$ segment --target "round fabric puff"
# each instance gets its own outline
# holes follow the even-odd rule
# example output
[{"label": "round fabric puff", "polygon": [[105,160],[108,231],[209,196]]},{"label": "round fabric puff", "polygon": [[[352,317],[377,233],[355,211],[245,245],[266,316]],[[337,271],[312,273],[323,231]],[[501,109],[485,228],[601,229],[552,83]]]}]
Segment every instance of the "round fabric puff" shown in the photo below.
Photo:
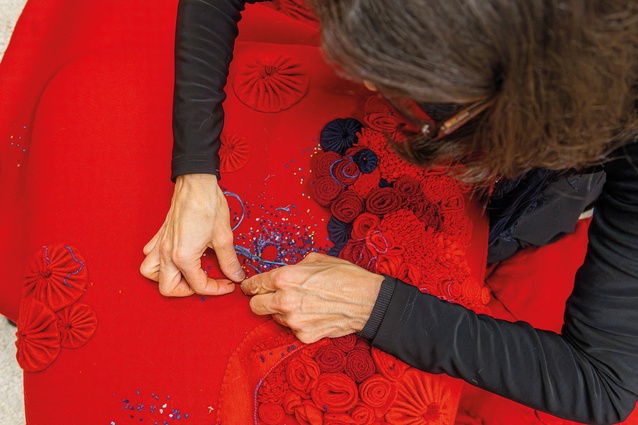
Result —
[{"label": "round fabric puff", "polygon": [[87,268],[84,259],[76,248],[62,244],[54,244],[48,246],[44,246],[33,256],[26,272],[24,293],[25,297],[33,297],[50,307],[53,311],[57,311],[74,303],[84,294],[88,278]]},{"label": "round fabric puff", "polygon": [[306,95],[309,84],[309,76],[303,72],[301,64],[292,57],[281,55],[276,57],[262,57],[244,65],[239,71],[233,83],[233,89],[238,99],[247,106],[257,111],[274,113],[288,109],[297,103]]},{"label": "round fabric puff", "polygon": [[57,318],[54,312],[43,303],[31,297],[22,300],[20,307],[20,313],[17,325],[16,341],[17,353],[16,357],[21,368],[27,372],[38,372],[47,368],[58,356],[61,350],[60,341],[60,334],[57,327]]},{"label": "round fabric puff", "polygon": [[221,135],[221,144],[219,152],[220,162],[220,172],[227,173],[237,171],[242,168],[247,164],[249,158],[250,148],[244,137],[233,133],[225,133]]},{"label": "round fabric puff", "polygon": [[330,240],[336,245],[345,244],[349,240],[351,236],[351,232],[353,227],[351,223],[346,223],[337,219],[333,215],[329,221],[327,227]]},{"label": "round fabric puff", "polygon": [[357,120],[353,118],[345,118],[347,119],[338,118],[328,123],[322,130],[320,136],[320,145],[325,152],[335,152],[342,155],[357,142],[357,133],[362,129],[363,125]]},{"label": "round fabric puff", "polygon": [[404,374],[401,380],[397,382],[397,398],[386,414],[386,420],[393,424],[405,424],[418,423],[423,420],[427,423],[452,423],[456,413],[456,401],[452,395],[447,382],[443,381],[439,376],[425,376],[414,369],[409,369]]},{"label": "round fabric puff", "polygon": [[61,347],[66,348],[73,349],[81,347],[92,338],[97,326],[97,316],[91,307],[85,304],[75,304],[62,310],[57,313],[58,322],[58,328],[61,338]]}]

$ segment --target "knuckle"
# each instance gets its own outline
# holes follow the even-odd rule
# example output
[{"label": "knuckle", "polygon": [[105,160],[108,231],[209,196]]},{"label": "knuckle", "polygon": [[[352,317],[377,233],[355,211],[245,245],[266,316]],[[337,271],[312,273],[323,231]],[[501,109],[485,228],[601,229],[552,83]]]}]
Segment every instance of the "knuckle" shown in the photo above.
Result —
[{"label": "knuckle", "polygon": [[322,256],[318,253],[313,251],[306,255],[305,259],[309,260],[310,261],[316,261],[320,259],[321,257]]},{"label": "knuckle", "polygon": [[282,292],[279,301],[279,310],[285,313],[291,313],[296,311],[298,303],[295,297],[286,292]]},{"label": "knuckle", "polygon": [[213,238],[212,242],[215,247],[233,245],[233,236],[232,232],[217,232]]},{"label": "knuckle", "polygon": [[160,284],[159,289],[160,294],[166,297],[170,297],[173,295],[173,291],[171,289],[161,285]]}]

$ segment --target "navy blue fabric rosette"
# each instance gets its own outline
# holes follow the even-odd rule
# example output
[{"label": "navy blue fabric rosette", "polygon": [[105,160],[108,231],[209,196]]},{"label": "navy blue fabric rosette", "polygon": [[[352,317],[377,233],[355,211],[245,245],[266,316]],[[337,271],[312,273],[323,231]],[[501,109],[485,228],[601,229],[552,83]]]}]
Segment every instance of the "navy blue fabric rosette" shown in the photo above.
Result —
[{"label": "navy blue fabric rosette", "polygon": [[348,149],[352,147],[358,140],[357,133],[361,131],[363,124],[354,118],[338,118],[328,123],[322,130],[320,136],[320,145],[325,152],[333,151],[343,156]]},{"label": "navy blue fabric rosette", "polygon": [[362,149],[354,154],[352,158],[355,163],[363,174],[369,174],[373,172],[376,168],[378,164],[378,158],[376,154],[372,150],[368,149]]}]

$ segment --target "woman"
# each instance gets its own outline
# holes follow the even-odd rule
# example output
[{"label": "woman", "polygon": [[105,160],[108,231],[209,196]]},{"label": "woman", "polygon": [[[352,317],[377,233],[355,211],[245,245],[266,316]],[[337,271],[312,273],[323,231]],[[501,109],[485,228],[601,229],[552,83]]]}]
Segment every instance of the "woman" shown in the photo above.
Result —
[{"label": "woman", "polygon": [[[638,293],[638,122],[636,118],[636,82],[638,78],[638,6],[635,2],[574,0],[566,2],[361,1],[316,1],[327,56],[354,78],[368,83],[401,106],[409,98],[428,112],[442,112],[441,128],[424,126],[416,119],[417,136],[396,146],[407,158],[426,166],[442,161],[458,161],[466,167],[459,177],[483,187],[499,180],[492,205],[491,260],[503,259],[525,244],[550,242],[562,233],[565,220],[556,220],[541,242],[526,241],[522,235],[538,231],[528,218],[538,204],[553,205],[565,217],[573,220],[596,198],[587,257],[576,278],[574,291],[568,301],[562,334],[537,330],[526,324],[498,321],[436,299],[396,280],[373,274],[346,262],[319,255],[309,256],[297,265],[285,267],[242,281],[242,290],[253,295],[250,306],[256,314],[270,314],[305,343],[358,331],[376,346],[425,371],[448,374],[527,405],[569,419],[591,423],[615,423],[628,416],[638,397],[638,373],[634,365],[638,351],[638,316],[634,306]],[[237,21],[244,1],[182,1],[176,48],[177,65],[173,172],[177,179],[173,203],[164,226],[146,247],[142,274],[159,281],[164,295],[224,294],[244,278],[231,246],[226,204],[216,183],[215,146],[206,141],[216,140],[221,132],[223,87]],[[199,258],[208,245],[215,249],[228,280],[211,280],[199,272]],[[573,170],[581,171],[584,195],[567,210],[556,183],[577,184]],[[355,301],[338,289],[344,281],[362,295]],[[196,23],[205,22],[216,34],[210,34]],[[454,131],[446,135],[446,124]]]}]

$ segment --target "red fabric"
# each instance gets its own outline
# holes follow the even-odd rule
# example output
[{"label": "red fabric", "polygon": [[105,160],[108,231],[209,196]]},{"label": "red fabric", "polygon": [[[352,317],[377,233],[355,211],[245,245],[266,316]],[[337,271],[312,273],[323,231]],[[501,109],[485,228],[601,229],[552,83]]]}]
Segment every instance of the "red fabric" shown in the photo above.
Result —
[{"label": "red fabric", "polygon": [[[153,4],[143,1],[29,0],[0,69],[0,184],[11,208],[2,209],[0,224],[8,236],[0,245],[5,272],[0,310],[16,320],[26,276],[33,287],[57,288],[53,291],[40,291],[52,308],[38,304],[31,288],[19,319],[22,346],[25,367],[45,371],[25,374],[25,398],[28,424],[159,422],[180,417],[195,423],[252,423],[261,410],[266,422],[276,422],[282,410],[301,424],[325,421],[367,421],[370,412],[339,385],[340,397],[327,390],[347,378],[357,386],[372,386],[369,380],[385,372],[377,362],[374,376],[368,377],[370,361],[384,356],[351,354],[352,373],[359,384],[341,372],[334,379],[322,378],[318,390],[256,393],[262,378],[271,390],[277,387],[276,365],[301,353],[314,355],[324,342],[301,349],[289,332],[249,311],[248,299],[238,292],[219,298],[166,299],[139,272],[143,246],[160,226],[170,202],[172,184],[168,181],[171,145],[172,49],[176,1]],[[313,202],[310,171],[322,126],[338,117],[362,117],[367,91],[336,77],[317,52],[317,31],[260,5],[246,9],[230,75],[222,163],[229,167],[221,182],[228,194],[237,245],[242,246],[242,259],[250,273],[271,268],[273,263],[298,262],[309,250],[329,248],[326,227],[330,212]],[[303,64],[311,88],[291,106],[276,113],[262,113],[249,106],[233,93],[242,65],[257,57],[280,57],[291,57]],[[442,424],[456,413],[460,382],[447,378],[403,373],[410,381],[396,397],[403,405],[448,395],[445,403],[392,411],[395,416],[418,414],[439,415]],[[477,281],[483,274],[486,228],[477,205],[467,204],[467,214],[475,218],[476,225],[459,232],[470,252],[466,265]],[[79,262],[68,258],[67,245],[82,249],[84,292],[65,307],[64,279],[79,278]],[[64,271],[51,286],[41,251],[35,269],[28,264],[41,246],[57,247]],[[311,401],[327,399],[333,405],[345,400],[346,412],[324,412]],[[202,266],[210,275],[220,275],[213,254],[208,253]],[[230,157],[229,145],[246,142],[244,156]],[[366,348],[355,340],[350,353]],[[389,257],[385,267],[396,267]],[[271,99],[264,104],[283,105]]]}]

